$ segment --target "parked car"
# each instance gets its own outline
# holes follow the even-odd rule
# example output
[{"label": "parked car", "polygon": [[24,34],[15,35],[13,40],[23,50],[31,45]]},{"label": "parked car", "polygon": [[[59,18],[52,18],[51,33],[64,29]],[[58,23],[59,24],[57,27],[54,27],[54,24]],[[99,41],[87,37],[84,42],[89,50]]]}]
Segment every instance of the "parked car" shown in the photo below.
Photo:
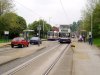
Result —
[{"label": "parked car", "polygon": [[18,37],[14,38],[11,42],[11,47],[13,48],[15,46],[21,47],[22,48],[26,46],[27,48],[29,46],[29,42],[22,37]]},{"label": "parked car", "polygon": [[32,37],[30,40],[30,44],[42,44],[42,42],[40,38],[38,37]]},{"label": "parked car", "polygon": [[71,43],[71,39],[67,37],[68,38],[65,37],[63,38],[59,38],[59,42],[62,43],[69,43],[67,44]]}]

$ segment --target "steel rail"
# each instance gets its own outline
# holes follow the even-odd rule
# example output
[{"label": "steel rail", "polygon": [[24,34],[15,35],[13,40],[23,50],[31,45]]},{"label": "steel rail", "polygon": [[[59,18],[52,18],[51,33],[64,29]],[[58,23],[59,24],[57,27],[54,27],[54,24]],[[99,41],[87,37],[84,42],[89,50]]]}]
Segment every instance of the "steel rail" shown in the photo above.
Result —
[{"label": "steel rail", "polygon": [[0,75],[12,75],[17,72],[26,67],[27,66],[37,58],[53,50],[59,47],[60,46],[62,45],[60,44],[58,45],[56,45],[56,46],[52,48],[47,51],[46,51],[39,55],[24,63],[8,71]]},{"label": "steel rail", "polygon": [[56,59],[50,66],[42,75],[48,75],[53,68],[59,60],[66,50],[67,49],[70,47],[70,44],[65,47],[65,48],[59,55]]},{"label": "steel rail", "polygon": [[[12,48],[10,49],[6,49],[0,50],[0,54],[9,52],[10,51],[16,51],[21,49],[23,48]],[[29,47],[24,47],[27,48]],[[31,45],[30,47],[32,47]],[[49,47],[48,45],[47,47]],[[51,45],[50,47],[52,47]]]}]

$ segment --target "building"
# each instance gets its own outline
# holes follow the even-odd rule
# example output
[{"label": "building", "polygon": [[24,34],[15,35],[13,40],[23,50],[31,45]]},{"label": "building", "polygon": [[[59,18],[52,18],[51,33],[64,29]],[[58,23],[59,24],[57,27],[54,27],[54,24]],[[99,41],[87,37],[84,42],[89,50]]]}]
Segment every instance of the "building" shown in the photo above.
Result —
[{"label": "building", "polygon": [[54,26],[52,27],[52,31],[56,31],[59,32],[59,28]]}]

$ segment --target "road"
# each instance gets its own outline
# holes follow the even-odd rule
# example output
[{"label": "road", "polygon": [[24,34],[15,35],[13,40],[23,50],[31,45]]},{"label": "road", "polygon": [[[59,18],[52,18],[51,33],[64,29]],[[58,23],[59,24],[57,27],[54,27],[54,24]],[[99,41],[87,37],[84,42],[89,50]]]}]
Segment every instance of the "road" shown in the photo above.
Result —
[{"label": "road", "polygon": [[14,49],[7,47],[9,48],[2,48],[1,52],[0,53],[0,64],[4,63],[5,62],[13,60],[19,58],[24,57],[30,55],[38,50],[40,50],[42,48],[49,47],[47,46],[52,46],[52,43],[56,44],[58,42],[49,42],[49,44],[46,40],[44,43],[43,41],[43,44],[39,46],[37,45],[31,45],[30,47],[20,48],[12,48]]},{"label": "road", "polygon": [[[19,53],[22,52],[19,55],[19,58],[16,59],[5,63],[0,65],[0,75],[100,75],[100,49],[97,48],[97,47],[89,45],[88,43],[78,42],[74,40],[72,44],[76,46],[72,48],[70,45],[66,44],[61,44],[56,41],[52,41],[44,42],[44,44],[40,46],[31,46],[27,48],[14,48],[14,50],[10,50],[6,48],[4,52],[3,51],[0,53],[0,57],[4,55],[6,56],[11,54],[16,56],[17,51],[17,49]],[[47,46],[44,48],[39,50],[35,50],[38,49],[43,46]],[[35,48],[37,49],[34,49]]]},{"label": "road", "polygon": [[[46,72],[48,68],[53,64],[51,63],[55,63],[54,62],[63,51],[65,54],[64,50],[66,47],[67,46],[69,45],[65,44],[60,45],[56,40],[55,42],[54,41],[50,42],[45,42],[42,44],[46,46],[47,47],[38,51],[36,51],[31,54],[27,56],[22,56],[22,57],[12,61],[8,62],[4,64],[0,65],[0,75],[6,75],[10,74],[13,75],[11,74],[16,75],[23,75],[21,74],[28,75],[41,75]],[[8,54],[10,53],[8,52],[12,53],[16,53],[16,50],[20,50],[24,51],[20,48],[17,49],[16,47],[13,51],[12,49],[10,50],[9,51],[9,47],[7,51],[7,49],[3,52],[1,52],[1,55]],[[28,49],[28,50],[34,47],[32,46],[28,47],[30,48],[23,48],[25,49],[23,50]],[[72,62],[72,57],[71,60],[68,61]],[[71,63],[70,66],[69,68],[71,68]],[[66,52],[67,50],[67,49],[65,50]]]}]

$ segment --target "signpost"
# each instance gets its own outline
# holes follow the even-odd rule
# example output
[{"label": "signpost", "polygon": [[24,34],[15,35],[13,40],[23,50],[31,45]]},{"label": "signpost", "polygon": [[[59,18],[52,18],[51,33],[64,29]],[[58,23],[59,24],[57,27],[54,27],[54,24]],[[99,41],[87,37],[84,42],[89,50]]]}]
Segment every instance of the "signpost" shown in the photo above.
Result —
[{"label": "signpost", "polygon": [[5,36],[6,35],[9,35],[9,31],[4,31]]},{"label": "signpost", "polygon": [[8,41],[9,31],[4,31],[5,38],[8,43]]},{"label": "signpost", "polygon": [[[40,24],[37,28],[37,29],[39,32],[38,33],[40,39],[40,34],[41,26]],[[39,41],[39,45],[40,47],[40,43]]]},{"label": "signpost", "polygon": [[92,35],[91,31],[90,33],[89,31],[89,35]]},{"label": "signpost", "polygon": [[37,29],[39,32],[38,31],[39,37],[40,39],[40,32],[41,28],[40,24],[37,28]]}]

